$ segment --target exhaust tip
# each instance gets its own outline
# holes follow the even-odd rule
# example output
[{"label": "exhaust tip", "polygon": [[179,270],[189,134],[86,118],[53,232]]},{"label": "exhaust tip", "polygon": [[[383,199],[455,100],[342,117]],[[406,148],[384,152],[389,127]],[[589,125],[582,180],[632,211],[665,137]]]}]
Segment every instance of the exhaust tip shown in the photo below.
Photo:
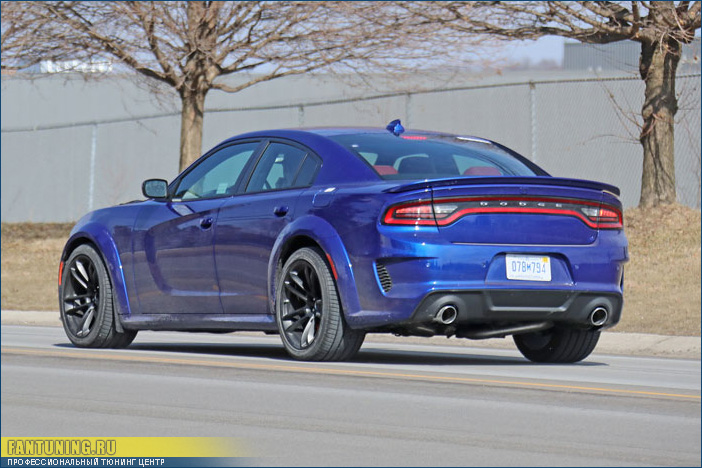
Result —
[{"label": "exhaust tip", "polygon": [[449,325],[453,323],[457,318],[458,312],[455,306],[451,304],[449,304],[440,308],[435,317],[436,321],[444,325]]},{"label": "exhaust tip", "polygon": [[590,322],[593,326],[601,326],[605,324],[608,318],[608,312],[606,308],[602,307],[596,307],[590,314],[589,318]]}]

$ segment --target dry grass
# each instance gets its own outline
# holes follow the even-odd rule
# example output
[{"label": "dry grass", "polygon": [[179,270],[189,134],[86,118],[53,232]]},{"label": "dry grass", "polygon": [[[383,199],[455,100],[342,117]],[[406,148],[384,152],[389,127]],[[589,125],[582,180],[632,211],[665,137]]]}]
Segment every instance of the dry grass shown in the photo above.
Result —
[{"label": "dry grass", "polygon": [[625,268],[625,303],[622,320],[615,330],[623,331],[677,335],[699,336],[701,321],[701,291],[700,287],[701,269],[701,211],[682,206],[667,206],[653,209],[629,209],[625,214],[625,228],[630,244],[629,251],[631,260]]},{"label": "dry grass", "polygon": [[1,309],[20,310],[58,310],[57,286],[59,258],[73,224],[30,224],[26,223],[16,224],[3,223],[1,229],[1,284],[2,288],[1,301]]},{"label": "dry grass", "polygon": [[[625,269],[625,305],[622,321],[613,331],[699,336],[701,320],[700,271],[701,220],[700,211],[680,206],[671,206],[650,210],[630,209],[625,214],[625,227],[629,239],[631,260]],[[27,310],[57,310],[57,273],[60,254],[72,224],[2,224],[2,309]]]}]

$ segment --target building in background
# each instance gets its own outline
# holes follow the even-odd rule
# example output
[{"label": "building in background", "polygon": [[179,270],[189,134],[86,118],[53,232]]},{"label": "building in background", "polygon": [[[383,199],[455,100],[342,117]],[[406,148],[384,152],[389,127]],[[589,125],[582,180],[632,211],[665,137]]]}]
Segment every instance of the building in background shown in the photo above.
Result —
[{"label": "building in background", "polygon": [[[585,70],[591,72],[617,71],[624,72],[638,72],[639,60],[641,53],[641,44],[627,40],[604,44],[586,44],[578,42],[565,42],[564,47],[563,70]],[[700,73],[700,38],[696,38],[691,44],[683,44],[682,55],[678,68],[677,74]]]},{"label": "building in background", "polygon": [[91,61],[71,60],[59,61],[43,60],[36,64],[21,70],[21,72],[33,74],[40,73],[45,73],[49,74],[56,73],[108,73],[113,70],[113,66],[111,62],[107,61]]}]

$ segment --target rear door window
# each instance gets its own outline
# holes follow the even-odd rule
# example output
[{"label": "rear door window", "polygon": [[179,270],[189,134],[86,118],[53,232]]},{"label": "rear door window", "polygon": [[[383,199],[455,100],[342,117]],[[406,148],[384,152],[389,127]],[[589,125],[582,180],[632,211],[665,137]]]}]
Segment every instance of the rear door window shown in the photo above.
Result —
[{"label": "rear door window", "polygon": [[257,165],[246,188],[247,193],[267,191],[307,186],[311,184],[318,167],[317,159],[304,150],[298,147],[278,142],[272,142],[266,148]]}]

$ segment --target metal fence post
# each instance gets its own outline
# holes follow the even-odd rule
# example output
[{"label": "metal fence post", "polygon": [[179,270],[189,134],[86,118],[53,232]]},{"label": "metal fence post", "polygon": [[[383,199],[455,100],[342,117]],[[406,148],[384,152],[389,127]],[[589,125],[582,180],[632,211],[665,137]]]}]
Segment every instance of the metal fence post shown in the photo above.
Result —
[{"label": "metal fence post", "polygon": [[89,182],[88,205],[88,211],[92,211],[94,204],[94,193],[95,171],[96,156],[97,142],[97,135],[98,127],[97,123],[92,124],[91,141],[90,167]]},{"label": "metal fence post", "polygon": [[536,102],[536,98],[535,94],[536,86],[534,82],[530,81],[529,84],[530,117],[531,121],[531,160],[536,163],[537,157],[537,119]]}]

